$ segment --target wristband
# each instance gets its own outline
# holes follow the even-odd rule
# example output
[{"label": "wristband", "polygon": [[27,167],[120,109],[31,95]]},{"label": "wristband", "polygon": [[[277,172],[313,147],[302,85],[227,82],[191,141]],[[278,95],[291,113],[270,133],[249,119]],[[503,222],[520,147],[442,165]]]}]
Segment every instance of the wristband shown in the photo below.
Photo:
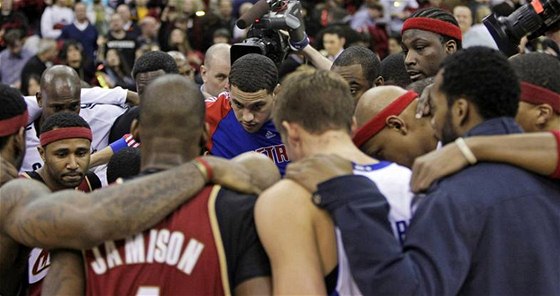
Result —
[{"label": "wristband", "polygon": [[115,154],[119,151],[123,149],[128,147],[126,140],[124,138],[120,138],[120,139],[110,144],[110,146],[114,154],[115,152]]},{"label": "wristband", "polygon": [[291,49],[297,51],[303,50],[308,44],[309,46],[309,39],[306,33],[304,33],[304,38],[300,41],[295,42],[295,41],[290,40],[289,44]]},{"label": "wristband", "polygon": [[463,138],[460,137],[456,139],[455,142],[457,145],[457,146],[470,165],[473,165],[477,163],[477,160],[475,156],[465,142]]},{"label": "wristband", "polygon": [[201,157],[196,157],[193,163],[201,173],[202,174],[205,181],[207,183],[211,181],[213,177],[213,172],[212,168],[208,163],[206,160]]}]

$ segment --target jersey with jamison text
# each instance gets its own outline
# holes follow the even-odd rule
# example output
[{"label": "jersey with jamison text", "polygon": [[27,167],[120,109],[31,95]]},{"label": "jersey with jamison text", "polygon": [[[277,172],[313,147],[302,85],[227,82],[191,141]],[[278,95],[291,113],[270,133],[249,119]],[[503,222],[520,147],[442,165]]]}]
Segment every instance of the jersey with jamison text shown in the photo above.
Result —
[{"label": "jersey with jamison text", "polygon": [[270,119],[256,133],[249,133],[243,129],[242,125],[239,123],[231,106],[228,92],[223,92],[218,97],[206,100],[206,120],[210,127],[210,138],[207,144],[207,148],[210,154],[230,159],[248,151],[255,151],[263,154],[269,157],[277,166],[283,175],[289,160],[286,148],[282,142],[281,136]]},{"label": "jersey with jamison text", "polygon": [[253,218],[254,196],[242,195],[216,185],[206,187],[195,197],[152,228],[124,240],[107,242],[84,253],[87,277],[87,295],[214,295],[233,294],[233,289],[239,284],[254,277],[270,276],[270,269],[268,260],[256,233]]}]

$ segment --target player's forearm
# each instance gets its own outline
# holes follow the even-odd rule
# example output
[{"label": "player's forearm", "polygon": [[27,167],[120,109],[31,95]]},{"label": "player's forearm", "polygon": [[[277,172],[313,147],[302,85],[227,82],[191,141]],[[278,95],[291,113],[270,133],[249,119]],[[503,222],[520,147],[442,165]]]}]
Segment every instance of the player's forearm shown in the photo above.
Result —
[{"label": "player's forearm", "polygon": [[515,165],[542,175],[550,175],[555,171],[558,161],[558,155],[555,137],[550,133],[527,133],[515,135],[480,137],[473,137],[465,139],[468,146],[473,152],[478,161],[501,162]]},{"label": "player's forearm", "polygon": [[100,165],[107,164],[110,160],[114,153],[110,146],[108,146],[103,149],[99,151],[98,151],[91,155],[90,160],[89,168],[92,168]]},{"label": "player's forearm", "polygon": [[318,51],[310,45],[307,45],[302,51],[303,53],[311,62],[316,68],[324,70],[330,70],[332,63],[330,60],[325,57]]},{"label": "player's forearm", "polygon": [[200,171],[191,163],[187,163],[178,167],[159,173],[137,178],[124,184],[109,187],[87,194],[71,190],[59,191],[45,198],[39,198],[26,205],[10,224],[11,236],[19,242],[30,247],[39,247],[47,249],[60,248],[87,249],[94,247],[107,240],[121,239],[151,227],[161,220],[202,189],[206,182]]},{"label": "player's forearm", "polygon": [[206,182],[198,168],[191,163],[187,163],[178,167],[159,173],[135,179],[124,184],[89,194],[89,199],[96,202],[95,206],[87,213],[96,227],[97,238],[94,234],[92,247],[106,240],[121,239],[125,237],[144,230],[156,224],[202,189]]},{"label": "player's forearm", "polygon": [[85,295],[85,279],[83,262],[81,255],[81,251],[57,250],[50,253],[51,258],[51,262],[48,274],[43,282],[41,290],[41,295]]}]

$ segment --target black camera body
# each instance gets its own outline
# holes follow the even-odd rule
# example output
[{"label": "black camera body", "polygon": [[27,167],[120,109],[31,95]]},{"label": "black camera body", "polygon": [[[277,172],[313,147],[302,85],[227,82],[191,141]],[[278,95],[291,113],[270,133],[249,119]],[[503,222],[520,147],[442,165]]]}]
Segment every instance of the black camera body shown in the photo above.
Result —
[{"label": "black camera body", "polygon": [[[261,54],[270,58],[278,65],[283,61],[289,52],[290,48],[287,34],[280,33],[280,30],[287,30],[296,29],[301,26],[301,3],[297,0],[261,0],[254,6],[255,10],[248,12],[249,16],[244,15],[237,24],[241,29],[251,25],[246,39],[239,43],[233,44],[230,51],[232,63],[240,57],[246,54],[253,53]],[[261,11],[266,9],[266,13],[263,16]]]},{"label": "black camera body", "polygon": [[560,21],[560,0],[533,0],[515,11],[510,16],[496,18],[496,15],[490,15],[483,20],[484,25],[486,26],[501,51],[508,56],[515,55],[518,51],[518,46],[521,38],[528,34],[528,40],[536,38],[544,34],[553,25]]}]

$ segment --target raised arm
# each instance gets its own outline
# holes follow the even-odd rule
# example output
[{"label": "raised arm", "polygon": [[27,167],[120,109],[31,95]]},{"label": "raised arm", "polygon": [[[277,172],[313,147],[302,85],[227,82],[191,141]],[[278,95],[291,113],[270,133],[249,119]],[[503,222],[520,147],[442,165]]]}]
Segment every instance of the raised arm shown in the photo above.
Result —
[{"label": "raised arm", "polygon": [[[40,183],[27,180],[17,180],[4,185],[0,190],[0,197],[2,201],[2,215],[0,219],[2,230],[19,243],[29,246],[45,248],[64,248],[85,249],[93,247],[107,240],[120,239],[151,227],[193,196],[206,184],[205,178],[194,161],[166,171],[138,178],[121,185],[108,187],[87,194],[71,190],[62,191],[50,194],[47,188]],[[213,157],[205,157],[213,171],[214,177],[211,181],[245,192],[259,192],[251,182],[249,175],[231,162]]]},{"label": "raised arm", "polygon": [[324,70],[330,70],[332,66],[332,61],[331,61],[324,56],[318,51],[315,48],[308,44],[307,46],[303,48],[302,52],[305,56],[316,68]]},{"label": "raised arm", "polygon": [[[560,131],[549,133],[531,133],[497,136],[473,137],[464,139],[466,144],[479,162],[501,162],[520,167],[538,174],[550,176],[554,178],[560,178],[559,164],[560,144]],[[414,163],[411,184],[413,191],[418,192],[427,190],[433,182],[441,178],[454,173],[469,165],[469,163],[455,142],[447,145],[442,149],[429,153],[416,159]]]}]

